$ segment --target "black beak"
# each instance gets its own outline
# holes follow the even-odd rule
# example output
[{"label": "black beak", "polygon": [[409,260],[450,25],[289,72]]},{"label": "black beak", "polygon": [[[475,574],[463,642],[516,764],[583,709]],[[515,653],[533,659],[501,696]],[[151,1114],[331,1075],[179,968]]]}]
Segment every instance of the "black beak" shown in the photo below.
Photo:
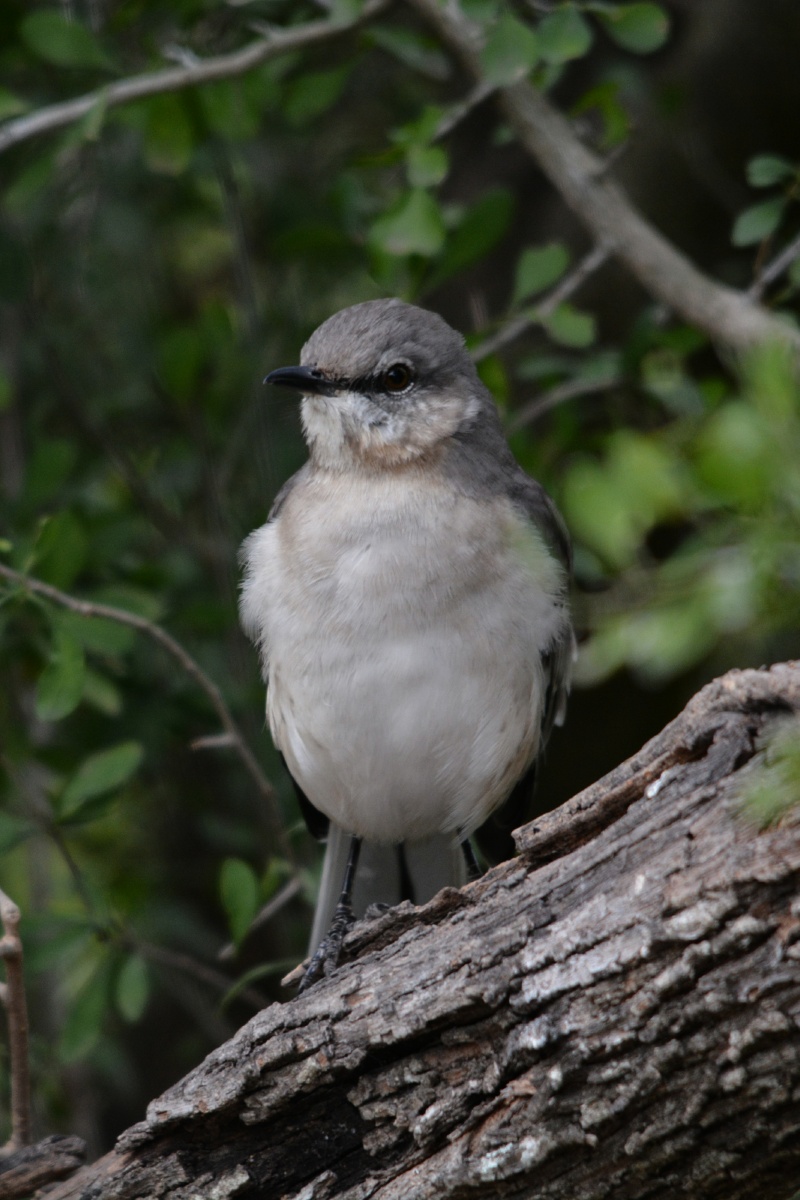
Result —
[{"label": "black beak", "polygon": [[307,394],[330,395],[334,394],[337,389],[334,383],[327,378],[318,368],[309,366],[294,366],[276,369],[266,376],[263,383],[297,389]]}]

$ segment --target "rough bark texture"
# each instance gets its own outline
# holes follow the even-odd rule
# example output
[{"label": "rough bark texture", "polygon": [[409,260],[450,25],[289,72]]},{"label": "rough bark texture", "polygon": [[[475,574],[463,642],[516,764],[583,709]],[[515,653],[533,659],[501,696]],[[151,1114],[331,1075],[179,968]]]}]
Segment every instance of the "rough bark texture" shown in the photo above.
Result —
[{"label": "rough bark texture", "polygon": [[762,739],[777,715],[800,711],[800,663],[732,673],[704,688],[677,719],[630,760],[557,811],[519,832],[520,856],[459,892],[448,890],[418,911],[407,905],[355,930],[346,943],[351,961],[299,999],[263,1011],[150,1107],[144,1122],[125,1133],[112,1153],[49,1193],[49,1197],[296,1198],[529,1197],[631,1200],[642,1197],[790,1197],[800,1186],[800,810],[793,808],[780,824],[760,832],[741,816],[740,788],[760,769]]},{"label": "rough bark texture", "polygon": [[83,1163],[86,1157],[86,1146],[82,1139],[73,1136],[53,1135],[35,1144],[22,1147],[8,1153],[0,1152],[0,1200],[16,1200],[20,1197],[26,1197],[42,1186],[70,1175]]}]

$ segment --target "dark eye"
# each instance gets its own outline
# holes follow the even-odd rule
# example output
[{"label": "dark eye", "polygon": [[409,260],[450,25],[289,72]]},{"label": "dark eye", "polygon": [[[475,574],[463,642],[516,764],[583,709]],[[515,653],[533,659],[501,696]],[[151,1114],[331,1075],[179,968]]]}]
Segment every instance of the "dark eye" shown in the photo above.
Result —
[{"label": "dark eye", "polygon": [[393,393],[398,393],[407,389],[413,383],[413,374],[410,368],[406,365],[402,363],[398,363],[389,367],[381,376],[381,384],[386,391]]}]

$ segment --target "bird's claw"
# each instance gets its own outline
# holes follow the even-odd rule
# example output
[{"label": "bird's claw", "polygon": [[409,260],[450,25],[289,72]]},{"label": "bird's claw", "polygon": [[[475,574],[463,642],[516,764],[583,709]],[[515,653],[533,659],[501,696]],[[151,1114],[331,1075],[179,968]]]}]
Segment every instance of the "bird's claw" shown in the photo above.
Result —
[{"label": "bird's claw", "polygon": [[323,975],[330,975],[337,967],[345,937],[355,923],[355,917],[351,905],[340,903],[336,909],[327,935],[319,945],[311,959],[298,989],[299,995],[307,990]]}]

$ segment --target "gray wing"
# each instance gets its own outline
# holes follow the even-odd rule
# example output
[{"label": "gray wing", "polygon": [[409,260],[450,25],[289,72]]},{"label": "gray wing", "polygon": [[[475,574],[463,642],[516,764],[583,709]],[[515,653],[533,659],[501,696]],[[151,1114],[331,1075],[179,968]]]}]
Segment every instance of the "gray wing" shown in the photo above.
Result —
[{"label": "gray wing", "polygon": [[[524,472],[514,458],[506,441],[494,402],[486,392],[485,402],[476,420],[453,437],[448,471],[453,484],[472,496],[506,496],[543,536],[552,552],[565,567],[565,592],[558,602],[564,610],[554,641],[541,653],[546,689],[542,715],[539,754],[543,750],[554,725],[563,723],[570,686],[576,644],[568,607],[568,593],[572,567],[571,541],[563,519],[543,487]],[[512,856],[515,849],[509,832],[531,818],[536,772],[535,762],[518,782],[504,805],[478,831],[479,846],[494,861]]]},{"label": "gray wing", "polygon": [[[543,655],[543,664],[546,676],[546,693],[542,721],[540,752],[544,747],[554,724],[561,725],[565,719],[566,706],[571,684],[572,667],[576,654],[576,641],[568,610],[568,591],[566,590],[560,602],[563,609],[563,616],[556,639]],[[550,547],[564,565],[567,589],[571,580],[572,560],[571,544],[566,526],[555,505],[542,486],[517,468],[522,479],[517,479],[511,497],[546,538]]]},{"label": "gray wing", "polygon": [[307,462],[292,476],[281,486],[275,497],[268,514],[267,523],[269,523],[276,519],[285,501],[291,492],[309,473],[309,463]]}]

